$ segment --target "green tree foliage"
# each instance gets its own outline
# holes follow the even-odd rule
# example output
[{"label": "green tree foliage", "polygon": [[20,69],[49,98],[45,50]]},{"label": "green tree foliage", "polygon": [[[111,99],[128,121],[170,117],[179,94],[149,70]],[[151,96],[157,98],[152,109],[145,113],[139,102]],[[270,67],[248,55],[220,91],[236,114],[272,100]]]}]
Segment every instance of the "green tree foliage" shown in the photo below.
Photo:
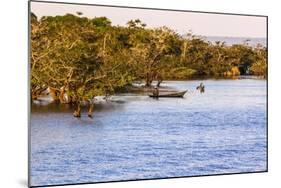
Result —
[{"label": "green tree foliage", "polygon": [[258,45],[256,49],[255,47],[255,61],[251,64],[250,69],[250,71],[252,74],[262,76],[266,78],[267,76],[267,53],[265,48],[260,45]]},{"label": "green tree foliage", "polygon": [[[32,84],[46,85],[59,91],[63,94],[67,91],[69,95],[75,98],[89,97],[103,93],[103,88],[99,87],[101,80],[105,75],[99,71],[104,59],[99,53],[100,44],[103,33],[95,32],[97,25],[86,18],[80,18],[69,14],[64,16],[48,17],[44,17],[38,22],[32,23],[31,48],[31,68]],[[61,96],[61,102],[63,96]]]},{"label": "green tree foliage", "polygon": [[174,31],[166,27],[161,27],[153,29],[147,28],[145,23],[138,19],[128,21],[127,26],[112,26],[110,20],[105,17],[88,18],[84,17],[82,12],[77,12],[76,15],[67,14],[63,16],[45,17],[38,19],[35,14],[31,13],[31,92],[34,100],[48,87],[51,91],[53,98],[63,103],[76,102],[87,100],[99,95],[109,95],[121,91],[134,81],[144,81],[146,86],[150,87],[153,80],[158,80],[158,86],[163,79],[187,79],[205,76],[212,77],[229,76],[243,74],[249,74],[266,76],[267,64],[267,49],[259,45],[255,47],[249,46],[247,43],[239,45],[226,46],[224,43],[219,41],[213,44],[204,40],[204,39],[189,33],[185,36],[180,35]]},{"label": "green tree foliage", "polygon": [[130,35],[129,39],[130,47],[130,51],[134,58],[133,60],[135,67],[136,73],[136,77],[141,79],[145,79],[146,86],[151,86],[153,79],[157,78],[162,77],[163,71],[166,66],[169,66],[169,62],[166,60],[172,60],[171,57],[179,56],[182,53],[180,48],[181,44],[180,37],[173,31],[166,27],[163,27],[155,29],[146,29],[144,24],[138,20],[132,21],[132,20],[128,22]]}]

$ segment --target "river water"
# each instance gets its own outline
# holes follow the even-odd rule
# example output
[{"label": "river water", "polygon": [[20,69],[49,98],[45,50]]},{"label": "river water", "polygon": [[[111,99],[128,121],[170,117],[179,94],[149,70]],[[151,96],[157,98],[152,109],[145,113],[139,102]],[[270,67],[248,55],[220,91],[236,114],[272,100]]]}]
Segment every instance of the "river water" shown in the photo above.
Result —
[{"label": "river water", "polygon": [[66,107],[51,105],[32,105],[31,122],[31,156],[30,173],[32,186],[110,181],[159,178],[216,174],[263,171],[267,170],[267,139],[266,80],[240,79],[242,80],[204,80],[205,88],[205,93],[201,94],[194,89],[201,81],[169,81],[163,82],[163,86],[167,86],[182,90],[189,89],[184,98],[162,98],[158,100],[150,98],[145,95],[125,95],[112,97],[118,102],[110,102],[97,104],[93,119],[89,119],[84,112],[81,119],[72,118],[72,110]]}]

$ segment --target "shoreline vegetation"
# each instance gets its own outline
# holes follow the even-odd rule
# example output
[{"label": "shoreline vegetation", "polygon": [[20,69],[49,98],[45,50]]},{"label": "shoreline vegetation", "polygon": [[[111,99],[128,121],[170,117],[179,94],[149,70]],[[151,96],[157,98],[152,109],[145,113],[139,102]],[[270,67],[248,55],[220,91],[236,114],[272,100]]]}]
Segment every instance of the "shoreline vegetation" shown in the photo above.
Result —
[{"label": "shoreline vegetation", "polygon": [[[83,13],[77,11],[76,15],[68,14],[61,16],[44,16],[39,19],[31,12],[31,101],[39,100],[43,96],[49,95],[53,101],[59,104],[72,104],[76,106],[73,117],[81,117],[81,105],[85,103],[89,106],[88,114],[91,118],[94,108],[94,98],[98,96],[109,96],[131,90],[151,90],[153,82],[156,82],[156,86],[161,87],[162,80],[186,80],[210,78],[236,79],[251,76],[255,78],[262,78],[267,79],[267,47],[260,45],[252,46],[246,41],[242,44],[227,45],[223,42],[219,41],[212,43],[189,32],[183,36],[167,27],[149,28],[139,19],[129,20],[126,26],[114,26],[108,18],[104,17],[89,18],[83,17]],[[136,82],[143,82],[145,87],[132,86]]]}]

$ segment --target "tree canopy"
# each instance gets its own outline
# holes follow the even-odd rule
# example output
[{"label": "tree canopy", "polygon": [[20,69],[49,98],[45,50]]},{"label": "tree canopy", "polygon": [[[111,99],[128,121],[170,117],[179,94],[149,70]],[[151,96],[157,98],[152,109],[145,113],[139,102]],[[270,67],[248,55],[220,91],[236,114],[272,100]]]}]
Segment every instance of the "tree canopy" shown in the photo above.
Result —
[{"label": "tree canopy", "polygon": [[144,81],[149,88],[153,80],[158,80],[159,85],[163,79],[187,79],[205,77],[223,77],[244,74],[267,76],[267,48],[260,45],[254,47],[247,44],[239,44],[228,46],[219,41],[214,44],[190,33],[185,36],[181,36],[176,32],[164,26],[157,28],[149,28],[139,19],[128,21],[127,26],[113,26],[108,18],[104,17],[89,18],[83,17],[83,12],[76,12],[77,15],[67,14],[63,16],[44,16],[39,19],[31,12],[31,91],[34,100],[40,92],[48,88],[52,91],[52,98],[63,103],[75,102],[93,98],[99,95],[110,95],[122,90],[134,81]]}]

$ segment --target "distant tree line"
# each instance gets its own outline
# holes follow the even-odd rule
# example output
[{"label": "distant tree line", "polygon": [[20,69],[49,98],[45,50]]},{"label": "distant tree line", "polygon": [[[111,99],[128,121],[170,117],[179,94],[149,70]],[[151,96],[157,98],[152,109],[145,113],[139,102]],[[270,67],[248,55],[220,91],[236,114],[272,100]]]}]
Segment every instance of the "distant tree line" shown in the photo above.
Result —
[{"label": "distant tree line", "polygon": [[155,29],[147,28],[145,23],[138,19],[128,21],[127,26],[114,26],[107,17],[85,18],[80,11],[77,15],[67,14],[63,16],[44,16],[39,19],[31,12],[31,89],[32,99],[36,99],[48,88],[53,99],[61,103],[79,103],[82,101],[91,99],[96,96],[113,94],[132,84],[133,81],[144,81],[147,87],[151,87],[152,82],[156,80],[159,86],[164,79],[188,79],[206,77],[227,77],[247,74],[267,77],[267,52],[266,47],[259,45],[253,47],[246,44],[228,46],[219,41],[213,44],[189,33],[183,36],[164,26]]}]

